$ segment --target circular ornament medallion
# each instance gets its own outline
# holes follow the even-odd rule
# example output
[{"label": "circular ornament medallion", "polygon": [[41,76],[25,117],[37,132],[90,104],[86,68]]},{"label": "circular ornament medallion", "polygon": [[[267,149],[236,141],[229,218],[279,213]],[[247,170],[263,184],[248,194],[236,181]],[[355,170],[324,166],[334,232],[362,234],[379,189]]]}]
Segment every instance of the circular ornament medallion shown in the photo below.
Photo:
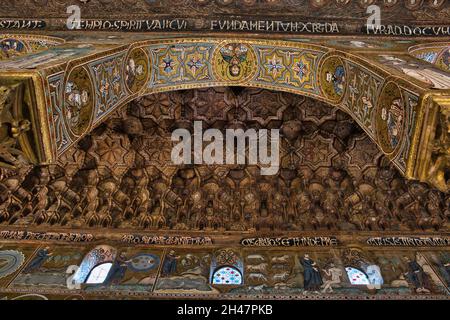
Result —
[{"label": "circular ornament medallion", "polygon": [[328,57],[322,64],[320,70],[319,79],[320,83],[320,87],[325,97],[331,100],[336,103],[340,101],[343,97],[345,92],[346,86],[346,71],[342,60],[338,57],[332,56],[334,57]]},{"label": "circular ornament medallion", "polygon": [[378,103],[376,111],[376,123],[377,139],[382,151],[388,154],[392,154],[400,145],[403,137],[405,120],[405,103],[399,87],[393,82],[388,82],[382,90]]},{"label": "circular ornament medallion", "polygon": [[134,48],[129,54],[126,60],[126,64],[124,68],[124,77],[127,87],[130,92],[135,93],[139,91],[144,87],[148,80],[149,74],[149,58],[144,49],[140,48]]},{"label": "circular ornament medallion", "polygon": [[82,67],[77,67],[71,71],[65,84],[64,101],[64,114],[67,125],[73,135],[79,136],[86,132],[92,120],[94,105],[94,98],[92,81],[88,71]]},{"label": "circular ornament medallion", "polygon": [[257,71],[257,61],[255,52],[249,44],[235,43],[228,43],[218,47],[213,54],[213,68],[215,77],[218,81],[237,82],[244,82],[254,77]]},{"label": "circular ornament medallion", "polygon": [[5,39],[0,39],[0,61],[10,59],[27,53],[28,51],[26,46],[24,42],[18,39],[8,38],[3,38]]}]

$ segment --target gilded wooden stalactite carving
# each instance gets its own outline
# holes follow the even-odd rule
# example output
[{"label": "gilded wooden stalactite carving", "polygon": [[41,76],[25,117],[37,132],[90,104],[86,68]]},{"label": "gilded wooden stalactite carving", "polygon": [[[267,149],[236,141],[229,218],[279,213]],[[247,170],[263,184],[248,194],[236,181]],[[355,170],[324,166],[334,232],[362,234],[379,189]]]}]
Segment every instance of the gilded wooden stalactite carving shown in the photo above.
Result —
[{"label": "gilded wooden stalactite carving", "polygon": [[[38,166],[18,180],[18,175],[14,175],[3,180],[2,187],[5,195],[0,216],[4,228],[28,227],[60,229],[96,229],[104,227],[117,231],[131,229],[154,232],[231,232],[236,234],[266,232],[350,232],[355,231],[382,232],[445,231],[448,227],[449,209],[449,196],[421,183],[404,179],[390,161],[359,126],[344,112],[325,103],[297,95],[260,89],[218,87],[148,95],[130,103],[123,109],[115,112],[101,125],[62,155],[56,164]],[[171,164],[171,130],[178,128],[192,128],[193,121],[202,121],[204,128],[279,128],[282,134],[280,150],[280,172],[274,177],[261,176],[257,165],[209,165],[183,166]]]}]

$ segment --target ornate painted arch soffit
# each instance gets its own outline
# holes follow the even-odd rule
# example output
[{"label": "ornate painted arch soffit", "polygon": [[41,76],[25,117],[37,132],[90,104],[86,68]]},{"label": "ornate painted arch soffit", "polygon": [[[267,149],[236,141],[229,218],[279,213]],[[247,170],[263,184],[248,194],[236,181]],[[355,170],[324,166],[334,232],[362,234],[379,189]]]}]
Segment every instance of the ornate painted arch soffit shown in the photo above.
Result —
[{"label": "ornate painted arch soffit", "polygon": [[[69,34],[70,40],[64,40],[66,33],[59,32],[56,37],[16,34],[3,34],[1,40],[4,46],[15,42],[17,55],[0,61],[4,97],[6,105],[16,122],[16,136],[7,136],[5,142],[18,139],[20,147],[11,149],[4,157],[5,165],[15,166],[18,159],[26,158],[33,163],[53,163],[68,149],[107,118],[109,114],[136,98],[157,92],[219,86],[240,86],[257,87],[294,93],[314,98],[340,108],[352,117],[405,177],[429,182],[442,191],[448,191],[445,173],[448,168],[448,108],[450,89],[450,75],[442,69],[448,68],[448,48],[442,40],[438,44],[427,40],[402,40],[394,39],[311,37],[307,38],[263,40],[259,37],[214,35],[173,37],[153,36],[151,40],[143,40],[149,35],[96,34],[97,38],[84,39],[82,35]],[[388,123],[389,114],[397,115],[396,132],[392,137]],[[428,57],[434,53],[434,60]]]},{"label": "ornate painted arch soffit", "polygon": [[[2,143],[2,166],[17,167],[20,162],[53,163],[70,148],[122,106],[139,97],[158,92],[220,86],[238,86],[257,87],[294,93],[323,101],[348,113],[361,127],[405,177],[428,182],[442,191],[448,191],[450,74],[449,69],[450,4],[446,1],[298,0],[258,1],[209,0],[161,1],[126,0],[114,1],[75,1],[81,10],[81,30],[66,31],[67,6],[74,3],[60,0],[18,1],[6,0],[8,6],[0,6],[0,43],[2,50],[0,65],[1,96],[4,113]],[[383,24],[376,30],[366,30],[367,9],[370,4],[380,5]],[[388,122],[395,116],[394,127]]]}]

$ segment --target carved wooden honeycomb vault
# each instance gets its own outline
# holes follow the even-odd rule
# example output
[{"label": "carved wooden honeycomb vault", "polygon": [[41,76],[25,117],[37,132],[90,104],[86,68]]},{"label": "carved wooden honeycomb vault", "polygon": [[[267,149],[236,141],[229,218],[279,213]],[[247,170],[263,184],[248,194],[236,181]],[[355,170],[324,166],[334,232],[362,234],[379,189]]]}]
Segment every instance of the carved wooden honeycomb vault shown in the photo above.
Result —
[{"label": "carved wooden honeycomb vault", "polygon": [[[0,220],[4,226],[36,227],[81,229],[106,227],[114,229],[202,231],[326,231],[379,230],[400,231],[448,230],[450,197],[419,182],[410,182],[401,177],[375,145],[351,118],[343,112],[324,103],[296,95],[259,89],[223,87],[161,93],[140,98],[116,113],[72,148],[54,165],[33,167],[27,172],[3,171]],[[203,120],[203,128],[280,128],[282,137],[280,155],[281,168],[277,176],[260,176],[258,167],[219,165],[174,166],[170,159],[172,144],[170,139],[172,130],[183,127],[192,129],[193,120]]]}]

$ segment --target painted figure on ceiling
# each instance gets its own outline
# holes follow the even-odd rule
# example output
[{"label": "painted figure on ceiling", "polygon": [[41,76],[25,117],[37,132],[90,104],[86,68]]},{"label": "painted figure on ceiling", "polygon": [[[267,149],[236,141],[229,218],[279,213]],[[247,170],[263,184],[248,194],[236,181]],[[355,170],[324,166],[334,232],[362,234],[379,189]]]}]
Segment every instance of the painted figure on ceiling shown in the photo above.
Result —
[{"label": "painted figure on ceiling", "polygon": [[444,272],[442,272],[448,286],[449,284],[450,286],[450,262],[448,262],[443,264],[443,268],[442,268]]},{"label": "painted figure on ceiling", "polygon": [[447,68],[448,69],[450,70],[450,48],[449,48],[447,49],[446,49],[442,56],[442,60],[444,64]]},{"label": "painted figure on ceiling", "polygon": [[322,286],[322,293],[332,293],[333,291],[333,286],[339,285],[341,282],[341,277],[343,276],[343,272],[342,269],[335,266],[334,263],[330,263],[329,267],[323,271],[327,277],[329,277],[324,283]]},{"label": "painted figure on ceiling", "polygon": [[369,114],[369,113],[373,108],[373,104],[370,97],[364,96],[363,96],[361,100],[362,100],[364,114],[363,112],[363,118],[366,118]]},{"label": "painted figure on ceiling", "polygon": [[241,72],[241,68],[240,64],[245,61],[246,61],[247,57],[248,49],[244,46],[240,44],[230,44],[220,50],[222,56],[225,61],[229,63],[229,72],[231,76],[235,77],[239,76]]},{"label": "painted figure on ceiling", "polygon": [[433,52],[426,52],[419,54],[417,57],[421,59],[430,63],[434,63],[438,54],[439,53]]},{"label": "painted figure on ceiling", "polygon": [[24,270],[24,273],[31,273],[31,272],[39,270],[44,263],[53,255],[50,251],[50,247],[46,247],[38,251],[36,256]]},{"label": "painted figure on ceiling", "polygon": [[450,76],[444,72],[427,66],[424,64],[420,64],[414,61],[413,62],[409,62],[403,59],[389,55],[380,55],[382,63],[389,65],[401,71],[405,74],[411,77],[426,83],[435,88],[440,89],[450,89]]},{"label": "painted figure on ceiling", "polygon": [[165,257],[162,269],[162,274],[163,276],[167,276],[171,275],[175,273],[177,269],[177,260],[181,257],[177,256],[174,250],[171,250]]},{"label": "painted figure on ceiling", "polygon": [[412,260],[408,257],[405,256],[404,259],[407,264],[408,270],[405,274],[405,277],[411,282],[415,289],[416,293],[430,293],[430,280],[428,276],[420,265],[416,260]]},{"label": "painted figure on ceiling", "polygon": [[334,72],[335,73],[330,72],[326,72],[326,81],[330,83],[332,82],[333,84],[334,90],[338,95],[342,95],[344,90],[345,80],[345,71],[344,67],[340,65],[341,66],[337,66]]},{"label": "painted figure on ceiling", "polygon": [[123,279],[128,268],[129,262],[130,264],[132,260],[127,259],[127,258],[124,253],[121,253],[116,259],[111,268],[108,275],[106,282],[110,284],[120,284],[120,283]]},{"label": "painted figure on ceiling", "polygon": [[21,54],[25,49],[24,44],[21,42],[17,40],[13,39],[6,39],[0,42],[0,60],[3,60],[12,58]]},{"label": "painted figure on ceiling", "polygon": [[144,66],[141,64],[136,65],[136,64],[135,60],[131,58],[128,62],[126,68],[126,77],[125,79],[129,88],[131,88],[136,78],[136,77],[140,76],[144,74]]},{"label": "painted figure on ceiling", "polygon": [[391,145],[394,149],[398,145],[402,126],[403,122],[403,111],[401,99],[394,99],[391,104],[390,108],[383,108],[381,118],[385,121],[387,125],[388,135]]},{"label": "painted figure on ceiling", "polygon": [[78,124],[81,110],[81,108],[87,104],[89,99],[89,93],[85,90],[79,90],[75,83],[69,81],[66,86],[66,91],[68,104],[67,113],[67,118],[72,127],[74,127]]},{"label": "painted figure on ceiling", "polygon": [[400,68],[403,72],[405,74],[422,81],[427,83],[438,89],[450,89],[450,76],[446,75],[445,73],[436,71],[431,69],[421,67],[417,65],[411,64],[407,64],[409,65]]},{"label": "painted figure on ceiling", "polygon": [[319,268],[315,262],[310,258],[309,254],[305,254],[301,261],[300,261],[304,269],[304,292],[311,291],[318,293],[323,283]]}]

